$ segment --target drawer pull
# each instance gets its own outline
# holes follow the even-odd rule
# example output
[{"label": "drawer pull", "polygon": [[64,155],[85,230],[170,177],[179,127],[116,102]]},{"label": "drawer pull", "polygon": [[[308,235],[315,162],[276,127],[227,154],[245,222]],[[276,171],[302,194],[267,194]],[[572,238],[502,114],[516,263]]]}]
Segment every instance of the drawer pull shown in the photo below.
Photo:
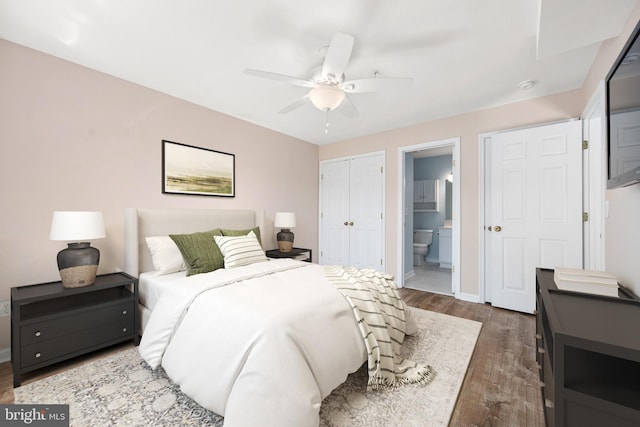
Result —
[{"label": "drawer pull", "polygon": [[122,329],[123,334],[125,332],[127,332],[127,328],[126,327]]},{"label": "drawer pull", "polygon": [[38,358],[42,357],[41,356],[41,354],[42,353],[39,352],[35,353],[35,357]]},{"label": "drawer pull", "polygon": [[540,339],[542,338],[541,334],[535,334],[534,337],[536,339]]},{"label": "drawer pull", "polygon": [[36,331],[35,334],[36,337],[40,337],[41,335],[41,331]]},{"label": "drawer pull", "polygon": [[540,347],[538,347],[538,352],[542,354],[546,353],[545,352],[545,349]]},{"label": "drawer pull", "polygon": [[127,313],[126,309],[125,311],[124,309],[122,312],[123,315],[126,315]]},{"label": "drawer pull", "polygon": [[549,408],[554,408],[554,403],[553,401],[549,399],[545,399],[545,406]]}]

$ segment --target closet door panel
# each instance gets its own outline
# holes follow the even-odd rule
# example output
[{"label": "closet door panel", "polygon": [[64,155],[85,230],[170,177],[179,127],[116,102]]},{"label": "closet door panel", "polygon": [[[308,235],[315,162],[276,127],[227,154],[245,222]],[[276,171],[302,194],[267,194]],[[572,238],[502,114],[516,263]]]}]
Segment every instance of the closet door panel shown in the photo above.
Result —
[{"label": "closet door panel", "polygon": [[383,156],[371,156],[351,160],[350,173],[350,265],[360,268],[371,268],[379,270],[382,265],[382,232],[383,210]]},{"label": "closet door panel", "polygon": [[320,248],[320,263],[328,265],[349,265],[349,176],[349,160],[326,163],[322,164],[321,177],[320,213],[321,225]]}]

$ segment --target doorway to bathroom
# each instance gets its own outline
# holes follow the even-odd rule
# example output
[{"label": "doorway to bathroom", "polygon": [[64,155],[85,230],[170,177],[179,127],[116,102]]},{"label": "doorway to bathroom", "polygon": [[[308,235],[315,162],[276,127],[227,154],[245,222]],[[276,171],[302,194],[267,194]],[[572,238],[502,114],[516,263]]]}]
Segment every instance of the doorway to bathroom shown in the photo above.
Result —
[{"label": "doorway to bathroom", "polygon": [[398,261],[398,281],[401,286],[440,294],[455,295],[459,294],[460,248],[459,180],[455,180],[459,170],[459,137],[445,140],[437,141],[399,148],[399,204],[400,208],[398,230],[400,254]]}]

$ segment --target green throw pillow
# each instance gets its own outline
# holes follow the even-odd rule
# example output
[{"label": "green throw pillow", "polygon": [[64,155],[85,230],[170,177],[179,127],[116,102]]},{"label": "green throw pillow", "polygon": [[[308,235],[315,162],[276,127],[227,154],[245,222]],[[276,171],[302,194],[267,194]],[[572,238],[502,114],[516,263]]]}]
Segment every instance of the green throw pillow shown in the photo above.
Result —
[{"label": "green throw pillow", "polygon": [[256,236],[259,243],[261,244],[261,238],[260,231],[259,227],[255,227],[255,228],[243,230],[241,230],[221,229],[222,236],[243,236],[248,235],[250,231],[253,231]]},{"label": "green throw pillow", "polygon": [[174,235],[169,236],[175,242],[179,249],[187,266],[187,276],[204,273],[216,270],[224,267],[224,258],[219,248],[215,242],[213,236],[222,236],[221,230],[216,229],[205,232],[198,232],[190,234]]}]

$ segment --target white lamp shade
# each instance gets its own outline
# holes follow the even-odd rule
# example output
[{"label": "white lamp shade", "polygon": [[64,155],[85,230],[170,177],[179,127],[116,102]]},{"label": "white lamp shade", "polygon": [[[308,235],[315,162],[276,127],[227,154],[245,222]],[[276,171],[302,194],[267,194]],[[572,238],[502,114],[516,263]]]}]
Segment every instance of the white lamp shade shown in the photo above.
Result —
[{"label": "white lamp shade", "polygon": [[296,222],[295,213],[289,212],[279,212],[275,214],[274,227],[279,228],[283,228],[287,229],[296,227]]},{"label": "white lamp shade", "polygon": [[312,89],[309,93],[309,97],[315,107],[323,111],[330,111],[336,108],[341,104],[345,97],[344,91],[336,86],[330,85],[322,84]]},{"label": "white lamp shade", "polygon": [[103,216],[102,212],[80,211],[55,211],[53,216],[50,234],[50,240],[75,241],[98,239],[106,237]]}]

